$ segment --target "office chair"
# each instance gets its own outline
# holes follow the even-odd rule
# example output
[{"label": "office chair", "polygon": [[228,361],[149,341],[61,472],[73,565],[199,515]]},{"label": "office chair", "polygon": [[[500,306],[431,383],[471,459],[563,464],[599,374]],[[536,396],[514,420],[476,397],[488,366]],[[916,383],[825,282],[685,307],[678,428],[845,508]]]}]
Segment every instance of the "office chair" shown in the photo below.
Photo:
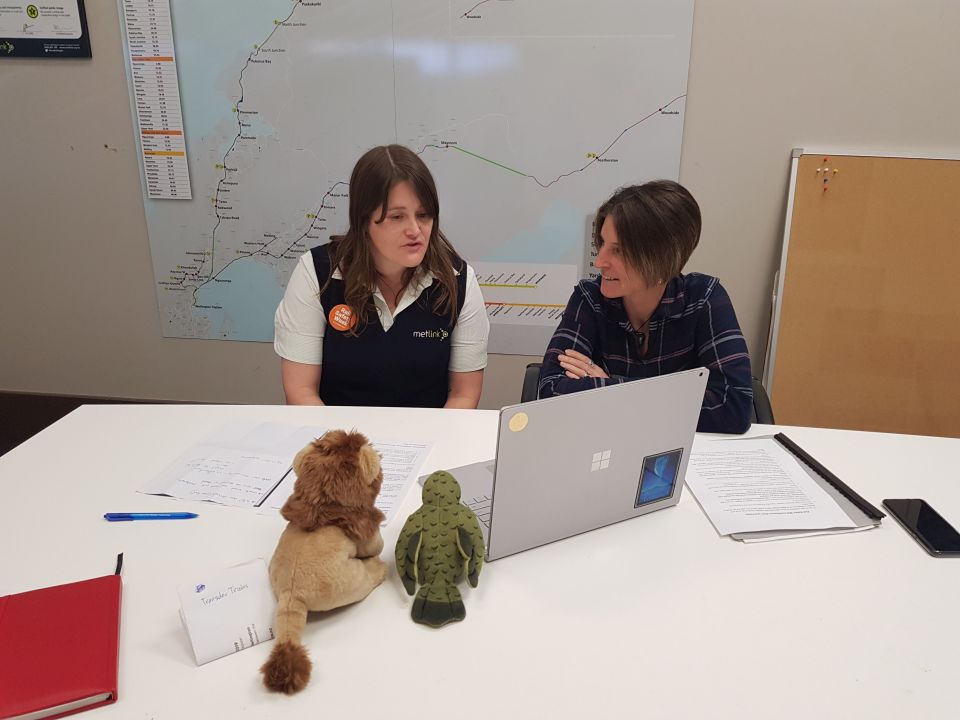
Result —
[{"label": "office chair", "polygon": [[[751,422],[762,424],[775,424],[771,403],[764,387],[758,378],[752,377],[753,403],[751,414]],[[541,367],[541,363],[529,363],[525,369],[521,393],[520,403],[528,402],[537,398],[539,372]]]},{"label": "office chair", "polygon": [[764,387],[758,378],[752,377],[753,403],[753,409],[751,415],[751,422],[762,424],[775,424],[775,421],[770,400],[768,395]]},{"label": "office chair", "polygon": [[522,403],[537,399],[538,381],[541,363],[529,363],[526,367],[523,380],[520,403]]}]

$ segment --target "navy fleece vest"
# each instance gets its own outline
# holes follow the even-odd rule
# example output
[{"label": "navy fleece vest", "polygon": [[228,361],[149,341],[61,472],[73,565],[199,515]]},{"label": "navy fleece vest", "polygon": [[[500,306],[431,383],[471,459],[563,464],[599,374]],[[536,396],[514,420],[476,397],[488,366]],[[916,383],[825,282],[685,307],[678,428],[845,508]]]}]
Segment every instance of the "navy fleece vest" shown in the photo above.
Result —
[{"label": "navy fleece vest", "polygon": [[[327,316],[327,324],[323,341],[323,357],[319,396],[326,405],[418,407],[443,407],[449,394],[449,369],[452,327],[448,314],[437,316],[432,308],[440,287],[437,279],[413,303],[396,316],[390,330],[385,332],[373,307],[366,325],[356,337],[333,328],[329,321],[330,309],[344,302],[344,281],[334,279],[320,295],[321,304]],[[329,244],[311,249],[318,280],[322,288],[329,274]],[[456,257],[460,274],[457,278],[457,310],[462,310],[466,285],[466,264]]]}]

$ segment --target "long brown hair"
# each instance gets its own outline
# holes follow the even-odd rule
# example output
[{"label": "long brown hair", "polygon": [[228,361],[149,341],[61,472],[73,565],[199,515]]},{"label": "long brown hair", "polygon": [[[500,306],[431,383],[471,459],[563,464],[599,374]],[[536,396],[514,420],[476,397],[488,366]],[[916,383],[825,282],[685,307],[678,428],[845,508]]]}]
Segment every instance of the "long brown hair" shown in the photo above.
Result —
[{"label": "long brown hair", "polygon": [[410,183],[426,214],[434,220],[424,259],[418,267],[404,270],[401,291],[405,289],[419,268],[432,272],[439,282],[440,287],[435,299],[433,311],[438,314],[448,314],[452,326],[457,320],[457,282],[453,267],[463,272],[462,263],[451,245],[439,228],[439,201],[435,183],[429,170],[419,156],[404,146],[394,144],[375,147],[365,153],[357,162],[351,174],[349,193],[349,227],[343,235],[331,236],[330,259],[330,274],[321,288],[321,293],[330,285],[335,268],[340,268],[344,284],[344,299],[358,319],[349,334],[356,335],[364,328],[374,307],[372,299],[378,276],[366,227],[379,209],[380,215],[375,222],[381,222],[386,214],[389,193],[396,184],[406,181]]}]

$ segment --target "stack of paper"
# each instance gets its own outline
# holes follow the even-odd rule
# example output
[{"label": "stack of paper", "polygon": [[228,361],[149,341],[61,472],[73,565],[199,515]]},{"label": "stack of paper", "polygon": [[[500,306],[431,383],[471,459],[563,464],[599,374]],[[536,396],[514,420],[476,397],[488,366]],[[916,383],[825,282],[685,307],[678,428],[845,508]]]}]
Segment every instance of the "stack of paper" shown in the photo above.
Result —
[{"label": "stack of paper", "polygon": [[718,532],[746,542],[753,542],[811,535],[859,531],[879,525],[879,517],[870,517],[857,505],[866,503],[844,486],[836,487],[771,437],[751,439],[714,440],[692,453],[686,476],[686,483]]}]

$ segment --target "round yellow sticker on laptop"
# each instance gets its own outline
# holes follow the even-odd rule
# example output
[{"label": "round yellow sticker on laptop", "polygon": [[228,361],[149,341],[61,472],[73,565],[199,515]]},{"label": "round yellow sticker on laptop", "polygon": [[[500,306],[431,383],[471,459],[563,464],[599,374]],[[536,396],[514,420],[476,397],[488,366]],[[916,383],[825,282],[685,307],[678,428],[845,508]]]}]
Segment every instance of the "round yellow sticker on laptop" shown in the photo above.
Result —
[{"label": "round yellow sticker on laptop", "polygon": [[509,429],[514,432],[519,432],[525,429],[529,421],[528,415],[524,412],[519,412],[510,418],[508,425]]}]

